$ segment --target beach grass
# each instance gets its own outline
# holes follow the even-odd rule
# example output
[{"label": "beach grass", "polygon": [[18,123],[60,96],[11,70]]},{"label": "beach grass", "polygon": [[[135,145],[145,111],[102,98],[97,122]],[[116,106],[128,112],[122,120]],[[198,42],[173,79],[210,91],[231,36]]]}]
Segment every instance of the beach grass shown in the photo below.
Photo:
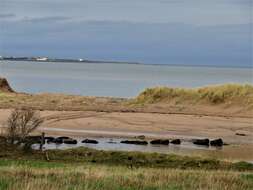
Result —
[{"label": "beach grass", "polygon": [[253,86],[248,84],[243,85],[241,84],[224,84],[222,85],[210,86],[198,88],[179,88],[161,87],[147,88],[136,97],[130,98],[96,97],[91,97],[74,95],[58,94],[47,93],[37,94],[18,93],[0,92],[0,109],[4,109],[27,108],[44,111],[46,110],[59,111],[86,111],[109,112],[135,112],[178,113],[199,114],[206,113],[214,115],[218,114],[227,115],[252,117],[253,103]]},{"label": "beach grass", "polygon": [[148,88],[139,94],[136,99],[136,103],[153,103],[162,102],[166,103],[172,101],[177,102],[208,103],[212,104],[229,103],[239,103],[239,101],[241,105],[249,105],[253,106],[253,86],[248,84],[243,85],[239,84],[226,84],[222,85],[217,85],[198,88],[189,89],[185,88],[180,88],[160,87]]}]

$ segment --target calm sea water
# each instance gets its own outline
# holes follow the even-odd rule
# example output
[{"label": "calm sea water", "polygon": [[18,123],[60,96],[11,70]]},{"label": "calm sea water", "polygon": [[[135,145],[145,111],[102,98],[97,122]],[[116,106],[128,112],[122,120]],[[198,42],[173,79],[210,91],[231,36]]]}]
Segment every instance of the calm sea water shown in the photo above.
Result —
[{"label": "calm sea water", "polygon": [[158,65],[146,65],[124,64],[112,64],[108,63],[104,64],[88,63],[58,63],[36,62],[16,62],[0,61],[0,76],[7,78],[13,88],[17,91],[32,93],[40,93],[45,92],[62,93],[95,96],[133,97],[145,88],[149,87],[158,86],[185,87],[198,87],[212,84],[231,83],[253,83],[253,72],[252,68],[225,68],[203,67],[164,66]]}]

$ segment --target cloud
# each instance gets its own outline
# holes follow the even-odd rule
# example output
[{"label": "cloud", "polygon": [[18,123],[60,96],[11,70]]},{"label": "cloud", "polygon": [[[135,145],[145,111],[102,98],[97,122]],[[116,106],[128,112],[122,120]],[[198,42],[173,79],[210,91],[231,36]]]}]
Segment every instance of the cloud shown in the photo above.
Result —
[{"label": "cloud", "polygon": [[70,20],[69,22],[25,22],[5,23],[5,28],[9,29],[2,32],[3,47],[0,54],[21,55],[44,55],[54,57],[74,57],[78,58],[82,57],[90,59],[111,60],[134,61],[148,63],[169,63],[214,64],[241,64],[250,65],[250,59],[251,55],[250,48],[250,28],[248,24],[236,25],[200,26],[178,23],[155,23],[96,21],[86,21],[78,22]]},{"label": "cloud", "polygon": [[4,19],[13,18],[17,16],[14,14],[9,13],[5,14],[7,13],[3,13],[1,14],[0,12],[0,19]]},{"label": "cloud", "polygon": [[0,8],[0,13],[5,13],[8,6],[8,13],[16,14],[0,14],[0,18],[11,18],[9,19],[0,19],[1,28],[0,33],[0,54],[19,55],[46,55],[54,57],[81,57],[93,59],[135,61],[152,63],[181,62],[199,62],[204,64],[208,62],[217,62],[245,64],[250,64],[252,52],[250,26],[252,22],[250,15],[252,0],[215,0],[211,1],[189,0],[117,0],[39,0],[35,2],[31,0],[22,0],[22,4],[17,0],[8,0]]},{"label": "cloud", "polygon": [[69,17],[74,20],[96,20],[119,21],[124,20],[132,22],[155,22],[159,23],[164,22],[178,22],[199,25],[212,25],[235,24],[244,24],[250,22],[250,3],[252,6],[252,0],[214,0],[210,1],[192,0],[127,0],[129,1],[121,0],[53,0],[36,0],[36,2],[31,0],[22,0],[22,3],[18,2],[21,0],[8,0],[3,3],[4,6],[0,6],[0,12],[8,11],[17,15],[17,19],[27,18],[27,20],[40,20],[40,18],[51,17]]}]

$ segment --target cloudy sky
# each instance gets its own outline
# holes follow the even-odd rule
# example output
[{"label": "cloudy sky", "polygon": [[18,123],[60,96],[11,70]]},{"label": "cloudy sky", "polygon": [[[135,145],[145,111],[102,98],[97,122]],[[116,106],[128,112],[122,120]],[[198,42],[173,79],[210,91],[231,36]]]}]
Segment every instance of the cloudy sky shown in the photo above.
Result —
[{"label": "cloudy sky", "polygon": [[252,46],[253,0],[247,0],[35,0],[0,0],[0,55],[9,56],[43,56],[73,58],[83,58],[101,60],[131,61],[157,64],[177,64],[250,66],[252,62]]}]

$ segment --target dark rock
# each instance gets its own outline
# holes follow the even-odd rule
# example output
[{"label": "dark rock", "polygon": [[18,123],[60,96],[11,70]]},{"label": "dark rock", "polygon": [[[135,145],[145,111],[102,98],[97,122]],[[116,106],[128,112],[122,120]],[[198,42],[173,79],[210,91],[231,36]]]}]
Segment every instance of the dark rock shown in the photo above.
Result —
[{"label": "dark rock", "polygon": [[165,139],[158,139],[150,141],[151,144],[156,145],[169,145],[169,140]]},{"label": "dark rock", "polygon": [[54,137],[46,137],[44,138],[47,143],[53,143],[55,139]]},{"label": "dark rock", "polygon": [[194,139],[193,142],[193,144],[200,145],[210,146],[209,145],[209,139]]},{"label": "dark rock", "polygon": [[172,139],[170,143],[175,144],[181,144],[181,140],[179,139],[174,139],[173,141]]},{"label": "dark rock", "polygon": [[54,140],[56,138],[52,137],[44,137],[45,140]]},{"label": "dark rock", "polygon": [[211,140],[210,143],[211,146],[223,146],[223,140],[221,139],[214,139],[216,140]]},{"label": "dark rock", "polygon": [[72,139],[70,137],[64,136],[60,136],[62,137],[57,137],[57,139],[65,140],[66,139]]},{"label": "dark rock", "polygon": [[62,136],[60,137],[55,138],[52,142],[54,143],[61,144],[65,141],[63,140],[72,139],[70,137]]},{"label": "dark rock", "polygon": [[52,141],[54,142],[52,143],[61,144],[63,143],[63,139],[56,138]]},{"label": "dark rock", "polygon": [[77,140],[73,139],[64,139],[63,142],[65,144],[77,144]]},{"label": "dark rock", "polygon": [[121,141],[120,143],[127,144],[142,145],[146,145],[149,143],[146,141],[142,141],[134,140],[130,141],[132,140],[123,140],[125,141]]},{"label": "dark rock", "polygon": [[87,143],[94,144],[98,144],[99,142],[95,140],[91,139],[86,139],[81,142],[83,143]]},{"label": "dark rock", "polygon": [[246,134],[241,133],[237,133],[234,135],[241,136],[246,136]]}]

